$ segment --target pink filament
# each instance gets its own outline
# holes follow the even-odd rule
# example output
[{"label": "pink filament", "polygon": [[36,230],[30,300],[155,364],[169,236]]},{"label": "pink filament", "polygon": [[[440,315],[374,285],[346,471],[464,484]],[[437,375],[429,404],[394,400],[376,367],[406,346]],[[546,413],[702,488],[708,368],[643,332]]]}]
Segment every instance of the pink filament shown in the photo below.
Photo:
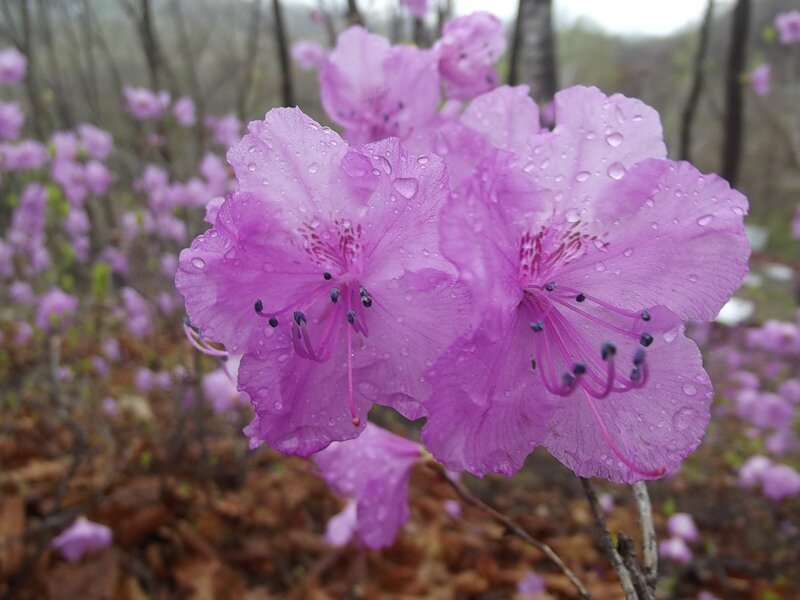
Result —
[{"label": "pink filament", "polygon": [[356,413],[354,398],[353,383],[352,347],[351,330],[348,326],[347,333],[347,359],[348,367],[348,403],[353,425],[357,427],[360,425],[361,421],[359,417]]},{"label": "pink filament", "polygon": [[650,470],[644,469],[638,466],[625,456],[613,440],[596,406],[593,398],[587,392],[586,396],[589,406],[593,413],[595,419],[604,439],[617,457],[627,466],[633,471],[646,477],[662,477],[666,472],[666,468],[662,466],[655,470]]}]

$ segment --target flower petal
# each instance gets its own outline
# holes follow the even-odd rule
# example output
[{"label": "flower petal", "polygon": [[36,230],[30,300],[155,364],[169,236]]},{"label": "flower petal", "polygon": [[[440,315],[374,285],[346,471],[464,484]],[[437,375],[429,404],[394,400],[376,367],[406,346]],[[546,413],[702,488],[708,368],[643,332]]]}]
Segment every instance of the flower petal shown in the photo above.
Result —
[{"label": "flower petal", "polygon": [[509,476],[519,469],[527,455],[544,440],[553,408],[537,374],[531,370],[532,334],[528,323],[524,323],[516,312],[506,323],[499,340],[493,339],[479,328],[474,334],[458,339],[426,374],[434,390],[425,404],[428,420],[422,432],[423,442],[436,458],[451,470],[469,472],[479,477],[491,471]]},{"label": "flower petal", "polygon": [[[710,379],[703,369],[701,355],[695,343],[684,336],[681,325],[661,333],[648,356],[649,383],[641,389],[612,394],[604,399],[593,400],[602,421],[614,443],[625,456],[643,470],[672,472],[678,468],[685,457],[699,445],[710,417],[710,406],[713,396]],[[584,477],[602,477],[618,483],[630,483],[648,478],[634,471],[620,461],[606,440],[586,397],[580,390],[563,400],[548,427],[546,446],[551,453],[578,475]]]},{"label": "flower petal", "polygon": [[703,175],[688,163],[651,160],[637,165],[615,186],[607,191],[608,197],[602,205],[628,206],[627,215],[618,208],[598,214],[599,229],[608,245],[600,249],[590,245],[585,256],[566,267],[568,272],[559,275],[560,282],[596,295],[613,304],[637,310],[655,304],[665,305],[685,319],[709,320],[713,318],[741,283],[746,273],[750,247],[744,231],[742,219],[747,210],[747,199],[716,175]]}]

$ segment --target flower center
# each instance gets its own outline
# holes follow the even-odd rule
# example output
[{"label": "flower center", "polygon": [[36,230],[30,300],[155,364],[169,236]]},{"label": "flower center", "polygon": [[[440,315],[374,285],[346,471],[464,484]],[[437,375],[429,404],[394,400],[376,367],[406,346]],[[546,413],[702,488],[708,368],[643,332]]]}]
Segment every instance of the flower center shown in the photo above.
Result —
[{"label": "flower center", "polygon": [[[559,267],[585,254],[585,244],[590,241],[600,248],[604,243],[600,238],[582,233],[576,225],[563,232],[550,233],[546,229],[535,235],[527,233],[522,236],[520,244],[520,279],[524,294],[521,307],[529,316],[533,339],[532,369],[538,373],[546,389],[556,396],[567,397],[578,391],[582,392],[603,437],[617,457],[634,472],[650,477],[664,475],[665,468],[650,471],[639,467],[619,449],[608,429],[595,402],[615,393],[623,393],[643,388],[648,382],[649,372],[646,350],[655,340],[647,330],[652,315],[646,310],[637,312],[624,309],[582,291],[564,286],[549,278],[556,276]],[[627,356],[619,356],[623,351]]]}]

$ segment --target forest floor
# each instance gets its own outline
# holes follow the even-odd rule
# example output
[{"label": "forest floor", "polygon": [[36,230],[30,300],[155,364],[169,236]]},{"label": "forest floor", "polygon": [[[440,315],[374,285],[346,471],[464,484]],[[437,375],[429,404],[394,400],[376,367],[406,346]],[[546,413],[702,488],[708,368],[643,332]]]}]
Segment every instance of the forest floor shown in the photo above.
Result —
[{"label": "forest floor", "polygon": [[[514,536],[475,507],[463,504],[459,517],[443,511],[444,500],[459,498],[440,474],[423,464],[415,468],[411,482],[411,519],[391,548],[381,551],[331,547],[323,539],[326,521],[343,506],[306,460],[286,458],[266,449],[249,451],[240,427],[248,420],[244,410],[227,418],[213,415],[204,402],[182,408],[169,390],[144,397],[131,392],[131,374],[122,366],[108,386],[121,398],[122,414],[109,420],[97,408],[100,392],[75,383],[60,389],[44,382],[20,384],[13,406],[2,406],[0,434],[0,597],[27,599],[136,600],[147,598],[314,599],[382,598],[483,599],[520,598],[515,585],[531,569],[545,578],[547,593],[538,598],[577,598],[567,578],[538,550]],[[679,474],[650,486],[659,538],[665,538],[666,517],[675,511],[692,513],[702,534],[692,547],[696,559],[686,567],[662,561],[659,598],[695,598],[702,589],[722,599],[787,600],[800,597],[800,501],[795,499],[776,505],[755,492],[739,489],[727,452],[742,438],[739,425],[716,419],[702,446]],[[599,600],[622,598],[616,575],[597,545],[593,520],[579,480],[545,452],[536,452],[516,477],[464,478],[473,494],[513,519],[533,536],[553,547]],[[113,529],[114,545],[70,565],[49,546],[52,539],[81,514]],[[638,538],[637,513],[628,488],[595,482],[599,491],[612,494],[616,505],[607,516],[609,528]],[[37,354],[13,357],[11,371],[36,377]],[[83,391],[94,400],[73,403],[69,395]],[[178,360],[193,360],[179,344],[173,348]],[[126,359],[139,360],[137,348],[126,346]],[[64,356],[74,349],[81,341],[65,341]]]}]

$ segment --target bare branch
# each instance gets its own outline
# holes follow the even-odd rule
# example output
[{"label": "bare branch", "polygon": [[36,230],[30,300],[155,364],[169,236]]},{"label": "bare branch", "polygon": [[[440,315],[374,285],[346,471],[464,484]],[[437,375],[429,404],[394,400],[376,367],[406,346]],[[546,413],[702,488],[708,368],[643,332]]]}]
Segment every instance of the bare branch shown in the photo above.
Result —
[{"label": "bare branch", "polygon": [[635,545],[632,539],[625,533],[619,531],[617,548],[623,563],[631,575],[633,585],[638,597],[642,600],[654,600],[653,592],[649,587],[641,570],[636,561],[636,556]]},{"label": "bare branch", "polygon": [[642,569],[645,580],[650,590],[655,590],[658,574],[657,540],[654,525],[652,507],[645,481],[633,484],[633,493],[639,516],[639,524],[642,540],[642,546],[643,564]]},{"label": "bare branch", "polygon": [[576,575],[549,545],[535,538],[508,517],[474,496],[458,481],[450,478],[442,465],[431,459],[426,464],[434,469],[455,491],[463,500],[481,510],[494,520],[501,524],[510,532],[541,551],[549,560],[555,564],[570,581],[576,589],[581,598],[585,600],[591,600],[592,597],[588,589]]},{"label": "bare branch", "polygon": [[624,593],[627,600],[638,600],[639,597],[635,589],[630,571],[623,563],[621,556],[614,547],[609,531],[604,520],[594,488],[588,479],[581,477],[580,479],[586,496],[589,502],[594,519],[598,535],[602,546],[610,562],[617,573]]},{"label": "bare branch", "polygon": [[528,85],[534,98],[541,103],[549,102],[557,90],[555,43],[552,20],[552,0],[520,0],[510,56],[508,83],[513,86],[520,83]]},{"label": "bare branch", "polygon": [[282,4],[280,0],[273,0],[273,8],[276,40],[281,78],[282,102],[282,106],[292,106],[295,104],[288,47],[288,41],[283,14]]}]

